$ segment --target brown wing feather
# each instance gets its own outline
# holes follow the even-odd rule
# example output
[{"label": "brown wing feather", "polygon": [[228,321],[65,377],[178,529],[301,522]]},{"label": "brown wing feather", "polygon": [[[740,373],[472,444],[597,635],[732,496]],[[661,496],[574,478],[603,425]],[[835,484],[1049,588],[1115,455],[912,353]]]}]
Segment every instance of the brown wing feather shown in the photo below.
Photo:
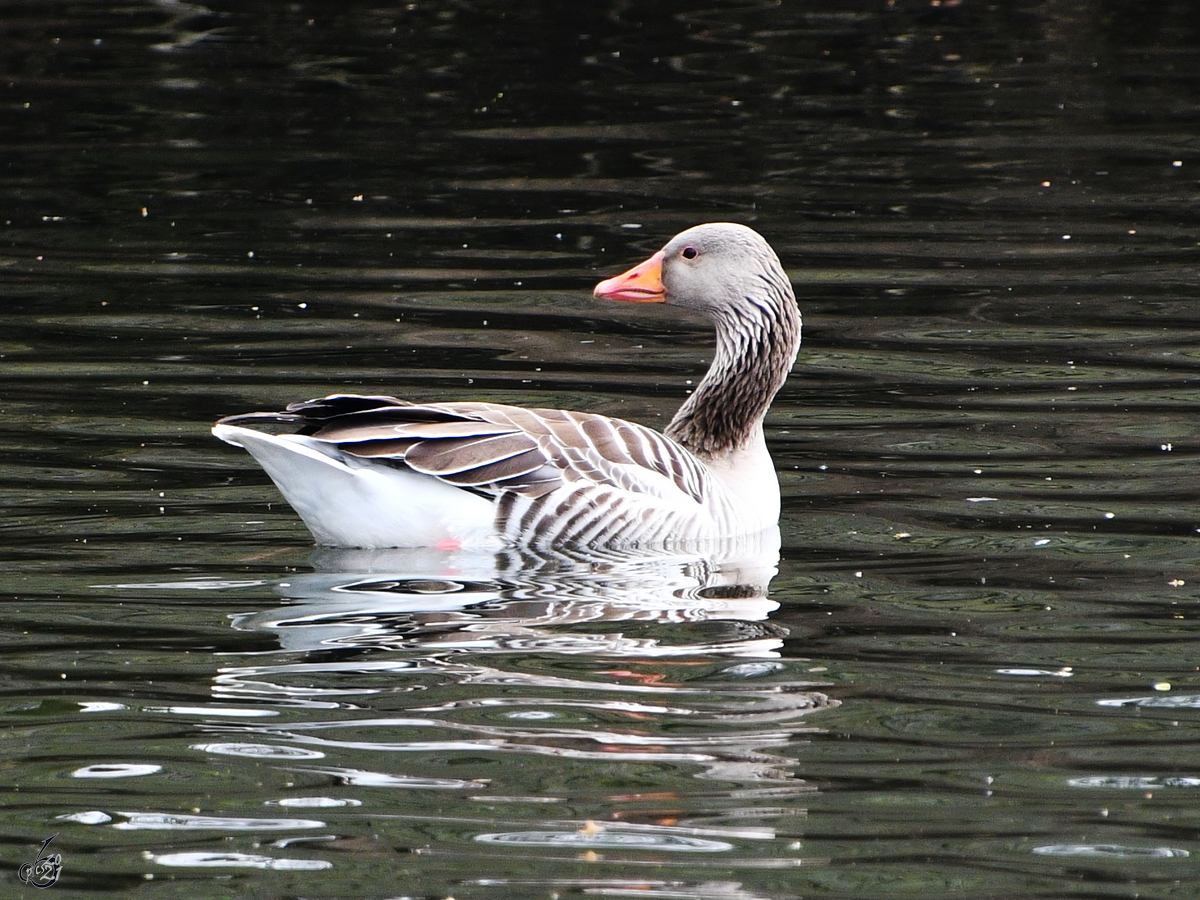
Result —
[{"label": "brown wing feather", "polygon": [[[509,478],[540,468],[547,460],[530,436],[518,432],[479,438],[427,439],[414,446],[406,455],[406,462],[416,470],[441,477],[499,466],[500,478]],[[512,464],[511,471],[503,471],[505,464],[526,457],[525,462]]]},{"label": "brown wing feather", "polygon": [[521,477],[542,469],[545,459],[539,450],[535,447],[522,453],[493,462],[453,472],[429,472],[425,469],[414,465],[414,469],[437,475],[440,479],[457,485],[479,487],[495,484],[502,481],[514,486],[520,484]]},{"label": "brown wing feather", "polygon": [[[364,416],[359,413],[357,422],[345,422],[340,419],[320,429],[313,436],[319,439],[334,442],[355,442],[374,439],[395,438],[437,439],[482,436],[510,433],[511,428],[478,421],[413,422],[403,421],[375,424],[363,423]],[[395,412],[388,411],[388,418],[395,418]]]},{"label": "brown wing feather", "polygon": [[342,444],[340,448],[357,456],[367,458],[389,458],[398,460],[403,459],[409,450],[417,443],[419,439],[382,439],[374,440],[357,441],[352,444]]},{"label": "brown wing feather", "polygon": [[402,460],[413,469],[460,486],[521,493],[536,498],[551,492],[566,481],[599,484],[633,492],[662,490],[638,479],[637,469],[650,470],[668,478],[677,488],[699,500],[707,475],[702,464],[674,442],[639,425],[595,414],[551,409],[531,409],[484,402],[409,404],[389,398],[340,395],[292,405],[285,414],[318,439],[336,444],[344,451],[367,458]]}]

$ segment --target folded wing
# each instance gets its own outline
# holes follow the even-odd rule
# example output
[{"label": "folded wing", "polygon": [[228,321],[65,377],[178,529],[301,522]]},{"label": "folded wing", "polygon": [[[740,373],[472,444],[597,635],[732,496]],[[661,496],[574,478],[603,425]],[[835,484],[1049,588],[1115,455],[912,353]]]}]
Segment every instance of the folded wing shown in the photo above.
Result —
[{"label": "folded wing", "polygon": [[533,409],[482,402],[414,404],[388,397],[333,395],[290,405],[284,412],[240,415],[221,420],[223,425],[287,424],[300,433],[365,461],[402,466],[466,490],[494,497],[513,492],[529,499],[539,499],[565,486],[637,494],[675,504],[701,503],[710,478],[703,465],[684,449],[658,433],[634,423],[595,414],[546,409]]}]

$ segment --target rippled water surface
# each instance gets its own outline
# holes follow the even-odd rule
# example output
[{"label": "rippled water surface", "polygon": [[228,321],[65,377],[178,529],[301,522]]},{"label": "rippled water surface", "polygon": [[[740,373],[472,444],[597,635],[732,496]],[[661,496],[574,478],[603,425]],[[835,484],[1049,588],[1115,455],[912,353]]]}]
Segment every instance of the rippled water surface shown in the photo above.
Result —
[{"label": "rippled water surface", "polygon": [[[0,401],[3,582],[0,817],[7,894],[53,876],[37,857],[60,856],[53,896],[441,898],[1193,897],[1199,874],[1196,799],[1200,784],[1200,490],[1198,486],[1200,15],[1187,2],[887,2],[552,4],[420,1],[409,4],[19,4],[0,7]],[[257,467],[207,431],[217,417],[340,390],[574,407],[664,424],[707,365],[709,330],[674,313],[595,304],[590,286],[645,256],[686,225],[725,218],[752,224],[779,250],[806,317],[802,357],[767,422],[785,498],[781,545],[637,558],[318,550]]]}]

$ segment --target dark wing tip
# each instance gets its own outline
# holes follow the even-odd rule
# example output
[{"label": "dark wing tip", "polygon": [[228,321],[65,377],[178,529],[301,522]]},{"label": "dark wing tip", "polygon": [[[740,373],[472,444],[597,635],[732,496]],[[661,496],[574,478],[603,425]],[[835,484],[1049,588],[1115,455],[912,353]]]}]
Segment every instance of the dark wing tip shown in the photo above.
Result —
[{"label": "dark wing tip", "polygon": [[297,428],[301,434],[312,434],[330,420],[365,412],[403,408],[412,404],[392,397],[345,394],[338,394],[289,404],[284,411],[270,412],[255,412],[231,415],[219,419],[217,424],[226,425],[287,425]]},{"label": "dark wing tip", "polygon": [[408,402],[390,396],[345,394],[335,394],[329,396],[291,403],[286,408],[286,412],[296,414],[308,420],[315,420],[378,409],[411,406]]},{"label": "dark wing tip", "polygon": [[220,418],[216,424],[221,425],[267,424],[278,424],[295,425],[304,421],[304,417],[284,412],[252,412],[250,413],[236,414]]}]

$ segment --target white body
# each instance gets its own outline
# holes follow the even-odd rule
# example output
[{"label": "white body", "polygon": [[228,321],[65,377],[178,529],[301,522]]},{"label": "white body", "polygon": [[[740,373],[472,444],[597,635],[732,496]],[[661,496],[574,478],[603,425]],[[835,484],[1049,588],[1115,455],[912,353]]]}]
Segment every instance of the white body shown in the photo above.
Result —
[{"label": "white body", "polygon": [[[754,534],[775,526],[779,512],[778,481],[761,435],[751,447],[702,469],[688,454],[690,474],[702,480],[699,500],[661,473],[632,465],[622,465],[623,485],[586,478],[578,468],[566,483],[536,501],[517,494],[506,525],[498,520],[500,501],[467,491],[431,475],[343,452],[335,445],[302,435],[274,435],[234,425],[216,425],[212,431],[220,439],[247,450],[268,474],[320,544],[341,547],[384,548],[395,547],[494,548],[525,543],[540,545],[674,546],[720,540],[739,534]],[[622,510],[631,525],[612,535],[605,507]],[[537,501],[539,528],[525,517]],[[571,525],[588,525],[589,508],[595,512],[591,525],[575,533]]]}]

